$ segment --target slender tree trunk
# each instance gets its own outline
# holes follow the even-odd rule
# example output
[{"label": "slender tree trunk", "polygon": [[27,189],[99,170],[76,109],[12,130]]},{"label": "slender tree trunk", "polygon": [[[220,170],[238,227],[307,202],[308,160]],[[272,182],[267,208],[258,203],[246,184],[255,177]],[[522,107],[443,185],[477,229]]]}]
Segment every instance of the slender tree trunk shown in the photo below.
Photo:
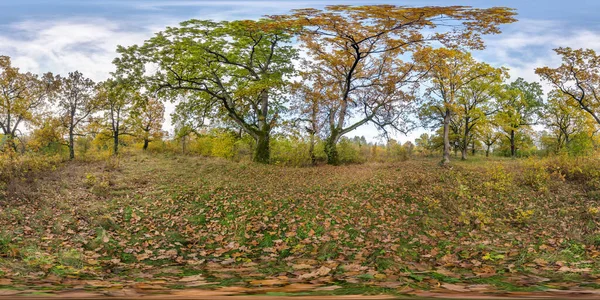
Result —
[{"label": "slender tree trunk", "polygon": [[450,162],[450,147],[449,132],[450,114],[450,110],[446,109],[443,122],[443,135],[444,145],[443,154],[443,158],[441,162],[441,165],[448,165]]},{"label": "slender tree trunk", "polygon": [[149,141],[147,138],[144,139],[143,150],[146,151],[148,147]]},{"label": "slender tree trunk", "polygon": [[516,157],[515,137],[515,134],[514,130],[511,130],[510,137],[511,156],[512,158]]},{"label": "slender tree trunk", "polygon": [[73,128],[74,127],[70,126],[69,131],[69,156],[70,160],[73,160],[75,158],[74,147],[74,135]]},{"label": "slender tree trunk", "polygon": [[325,152],[327,156],[327,164],[334,165],[339,165],[339,157],[337,149],[337,141],[338,137],[337,134],[337,130],[332,130],[332,132],[325,142]]},{"label": "slender tree trunk", "polygon": [[473,139],[471,144],[472,148],[471,147],[472,152],[472,156],[474,156],[476,152],[475,145],[475,140]]},{"label": "slender tree trunk", "polygon": [[309,151],[309,155],[311,162],[312,166],[316,164],[316,157],[314,152],[315,144],[315,135],[314,131],[311,131],[310,134],[310,140]]},{"label": "slender tree trunk", "polygon": [[113,155],[118,155],[118,150],[119,140],[118,135],[116,132],[115,135],[113,137]]},{"label": "slender tree trunk", "polygon": [[486,157],[490,157],[489,156],[491,145],[488,144],[486,148]]},{"label": "slender tree trunk", "polygon": [[467,154],[469,130],[469,118],[467,115],[465,118],[465,126],[463,139],[462,143],[461,156],[461,160],[466,160],[467,158]]}]

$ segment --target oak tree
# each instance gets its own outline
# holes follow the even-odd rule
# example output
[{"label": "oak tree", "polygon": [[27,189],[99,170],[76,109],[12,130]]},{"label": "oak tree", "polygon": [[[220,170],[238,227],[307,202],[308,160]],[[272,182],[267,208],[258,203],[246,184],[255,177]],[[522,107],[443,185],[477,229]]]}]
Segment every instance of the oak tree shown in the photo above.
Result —
[{"label": "oak tree", "polygon": [[543,92],[540,84],[535,82],[527,82],[522,78],[518,78],[513,82],[504,86],[502,90],[498,95],[497,99],[498,103],[498,111],[494,117],[494,121],[504,134],[510,146],[510,153],[511,157],[515,157],[517,153],[516,133],[521,130],[537,123],[538,112],[543,105],[542,96]]},{"label": "oak tree", "polygon": [[[475,124],[485,113],[478,111],[479,106],[490,99],[490,90],[489,83],[498,81],[501,70],[492,67],[485,63],[478,62],[467,52],[445,48],[425,48],[414,55],[418,61],[429,70],[427,76],[429,80],[426,90],[425,101],[421,114],[421,118],[427,121],[434,121],[435,126],[441,125],[443,129],[443,137],[444,143],[442,165],[450,163],[450,153],[451,143],[450,130],[453,129],[456,141],[463,152],[463,158],[466,158],[466,149],[470,141],[469,134]],[[452,123],[452,118],[459,113],[456,122]]]},{"label": "oak tree", "polygon": [[146,96],[141,98],[141,101],[139,101],[133,105],[130,119],[128,120],[131,124],[132,130],[134,135],[143,140],[143,150],[147,150],[149,143],[162,137],[162,127],[164,120],[165,107],[162,102],[154,97],[150,97]]},{"label": "oak tree", "polygon": [[68,141],[69,155],[70,159],[75,159],[75,154],[74,148],[75,146],[75,136],[78,135],[78,126],[88,118],[92,114],[96,112],[99,106],[96,95],[96,84],[90,79],[85,77],[79,71],[68,73],[67,77],[60,78],[58,92],[56,96],[59,113],[62,124],[67,130],[68,134]]},{"label": "oak tree", "polygon": [[137,75],[149,73],[143,70],[147,63],[157,67],[143,80],[151,82],[149,89],[176,96],[182,92],[199,94],[195,97],[187,98],[195,101],[191,105],[201,107],[209,107],[216,110],[218,117],[230,119],[255,140],[254,162],[268,163],[270,159],[269,143],[271,130],[278,124],[280,118],[279,113],[287,100],[284,94],[288,78],[294,71],[292,60],[296,55],[296,51],[291,45],[291,36],[287,31],[287,27],[271,20],[265,19],[257,21],[246,21],[219,22],[196,20],[191,20],[181,23],[179,27],[170,27],[151,38],[140,47],[119,48],[122,57],[114,61],[123,72]]},{"label": "oak tree", "polygon": [[113,142],[113,155],[118,155],[120,140],[121,135],[131,134],[131,125],[124,121],[128,119],[132,107],[140,98],[139,92],[135,90],[134,86],[124,80],[116,78],[111,78],[99,84],[98,99],[99,104],[104,113],[103,119],[101,121],[101,127],[108,132],[109,137]]},{"label": "oak tree", "polygon": [[49,101],[52,94],[56,89],[56,77],[49,73],[40,76],[28,72],[23,74],[18,68],[12,66],[9,56],[0,56],[0,127],[7,140],[7,144],[16,151],[17,147],[15,140],[22,124],[25,122],[34,122],[37,116]]},{"label": "oak tree", "polygon": [[317,68],[313,71],[322,73],[326,84],[336,89],[324,102],[327,109],[327,127],[326,150],[329,164],[337,164],[336,144],[343,135],[367,123],[371,123],[380,128],[390,127],[402,131],[411,129],[407,117],[407,102],[413,98],[410,89],[420,78],[421,73],[416,71],[412,62],[400,59],[403,55],[416,50],[427,43],[436,41],[446,46],[483,49],[482,35],[500,33],[498,25],[513,22],[515,13],[512,9],[501,7],[482,9],[458,6],[440,7],[409,7],[389,5],[376,5],[358,6],[334,5],[321,10],[312,8],[296,10],[291,15],[271,16],[277,21],[300,26],[299,37],[303,49]]},{"label": "oak tree", "polygon": [[588,113],[600,124],[600,58],[593,49],[574,49],[566,47],[564,48],[558,48],[554,50],[557,54],[561,56],[563,62],[558,68],[542,67],[536,69],[536,73],[549,82],[556,88],[575,101],[579,107]]}]

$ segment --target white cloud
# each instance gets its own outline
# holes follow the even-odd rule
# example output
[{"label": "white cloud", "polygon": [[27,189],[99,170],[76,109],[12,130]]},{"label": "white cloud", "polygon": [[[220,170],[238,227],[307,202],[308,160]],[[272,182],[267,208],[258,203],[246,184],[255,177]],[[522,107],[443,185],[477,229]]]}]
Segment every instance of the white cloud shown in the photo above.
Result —
[{"label": "white cloud", "polygon": [[15,65],[26,71],[41,73],[49,71],[54,73],[65,74],[72,71],[78,70],[87,76],[97,81],[104,80],[109,76],[109,72],[113,70],[112,61],[116,55],[116,45],[129,45],[142,42],[150,32],[130,31],[120,24],[104,19],[82,20],[74,19],[72,20],[50,21],[40,22],[26,21],[10,25],[10,35],[0,35],[0,53],[11,56]]}]

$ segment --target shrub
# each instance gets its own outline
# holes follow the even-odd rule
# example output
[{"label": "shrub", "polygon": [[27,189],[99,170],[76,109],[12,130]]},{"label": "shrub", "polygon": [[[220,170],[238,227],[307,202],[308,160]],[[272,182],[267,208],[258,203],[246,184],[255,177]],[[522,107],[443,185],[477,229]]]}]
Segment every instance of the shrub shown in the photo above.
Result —
[{"label": "shrub", "polygon": [[486,188],[487,188],[497,192],[505,192],[513,183],[513,178],[512,174],[508,173],[501,165],[492,165],[487,171],[486,178],[490,178],[490,180],[483,183]]},{"label": "shrub", "polygon": [[34,174],[44,171],[56,169],[58,165],[62,160],[59,155],[49,156],[38,154],[27,153],[22,155],[17,155],[13,153],[6,153],[0,156],[0,199],[4,198],[13,192],[12,188],[19,186],[18,182],[27,179],[31,179]]},{"label": "shrub", "polygon": [[347,138],[343,137],[340,141],[337,146],[339,161],[342,163],[363,163],[365,160],[365,158],[361,156],[361,152],[358,145],[352,143],[352,141]]},{"label": "shrub", "polygon": [[539,191],[546,191],[548,187],[547,186],[550,179],[550,175],[547,170],[547,166],[543,162],[539,160],[533,160],[531,159],[524,163],[523,178],[523,183]]}]

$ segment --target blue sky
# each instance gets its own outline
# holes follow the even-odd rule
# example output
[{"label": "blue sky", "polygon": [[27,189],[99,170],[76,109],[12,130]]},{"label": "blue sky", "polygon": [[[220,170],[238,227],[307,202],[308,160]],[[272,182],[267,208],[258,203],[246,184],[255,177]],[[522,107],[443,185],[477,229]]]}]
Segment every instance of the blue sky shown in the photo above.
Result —
[{"label": "blue sky", "polygon": [[[505,26],[501,35],[486,37],[487,49],[473,53],[475,57],[497,66],[504,66],[511,69],[511,78],[523,77],[530,81],[540,81],[533,71],[534,67],[559,64],[559,60],[551,50],[557,47],[590,48],[600,51],[600,19],[596,17],[600,8],[600,0],[503,0],[410,0],[396,1],[332,0],[326,1],[308,0],[286,1],[238,1],[234,0],[216,1],[192,0],[0,0],[0,55],[10,55],[13,59],[13,64],[24,70],[41,73],[49,71],[62,74],[76,70],[97,81],[105,79],[113,68],[111,64],[117,45],[129,45],[143,42],[155,32],[190,18],[207,19],[225,19],[258,18],[264,15],[285,13],[294,8],[314,7],[320,8],[328,4],[390,4],[412,6],[435,5],[468,5],[476,7],[505,6],[517,9],[519,22]],[[365,127],[351,133],[374,138],[377,134],[373,128]],[[397,136],[400,141],[412,140],[423,131],[419,130],[407,136]],[[172,127],[166,123],[167,130]]]}]

